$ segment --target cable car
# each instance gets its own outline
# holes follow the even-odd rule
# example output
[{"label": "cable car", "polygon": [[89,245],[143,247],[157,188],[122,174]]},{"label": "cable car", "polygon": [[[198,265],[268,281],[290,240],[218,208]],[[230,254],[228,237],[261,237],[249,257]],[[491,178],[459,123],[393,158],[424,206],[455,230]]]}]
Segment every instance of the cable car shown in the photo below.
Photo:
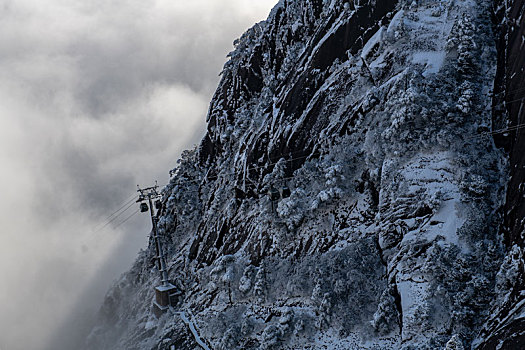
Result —
[{"label": "cable car", "polygon": [[147,212],[149,209],[147,204],[145,203],[141,203],[140,206],[140,211],[143,212]]},{"label": "cable car", "polygon": [[291,193],[291,192],[290,188],[286,185],[285,185],[281,188],[280,193],[281,191],[281,198],[286,198],[290,197]]},{"label": "cable car", "polygon": [[155,208],[157,209],[161,209],[162,207],[162,202],[160,200],[156,200],[155,203]]},{"label": "cable car", "polygon": [[268,195],[270,200],[273,201],[279,200],[280,196],[279,190],[278,190],[272,186],[268,191]]}]

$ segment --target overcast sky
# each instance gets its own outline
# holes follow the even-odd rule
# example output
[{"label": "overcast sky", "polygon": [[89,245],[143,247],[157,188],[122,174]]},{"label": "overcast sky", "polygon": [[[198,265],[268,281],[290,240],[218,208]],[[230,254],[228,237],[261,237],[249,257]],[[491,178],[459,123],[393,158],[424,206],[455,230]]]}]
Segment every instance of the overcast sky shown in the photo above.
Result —
[{"label": "overcast sky", "polygon": [[[0,0],[0,194],[0,350],[45,349],[64,333],[65,322],[72,324],[96,311],[103,295],[111,282],[130,266],[139,249],[145,247],[150,224],[148,217],[136,215],[115,230],[109,226],[97,232],[92,232],[135,191],[137,185],[165,184],[181,151],[199,142],[203,134],[206,111],[227,53],[232,50],[232,42],[254,23],[265,18],[276,0]],[[135,211],[134,207],[113,222],[118,223]]]}]

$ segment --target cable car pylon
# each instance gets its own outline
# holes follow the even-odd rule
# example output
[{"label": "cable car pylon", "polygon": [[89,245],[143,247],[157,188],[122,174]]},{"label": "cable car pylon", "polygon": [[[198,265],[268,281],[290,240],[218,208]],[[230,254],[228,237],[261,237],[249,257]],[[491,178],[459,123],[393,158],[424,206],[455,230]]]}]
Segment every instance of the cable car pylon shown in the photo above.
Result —
[{"label": "cable car pylon", "polygon": [[[175,306],[178,302],[179,297],[182,293],[172,284],[168,280],[168,276],[166,264],[160,239],[158,232],[157,225],[159,213],[162,207],[162,203],[159,199],[163,196],[158,191],[158,186],[156,183],[155,186],[145,188],[141,188],[137,184],[137,192],[139,192],[139,197],[136,202],[140,204],[140,212],[147,212],[149,209],[152,223],[152,234],[155,242],[156,256],[156,264],[159,271],[161,279],[161,285],[154,288],[155,292],[155,300],[153,303],[153,310],[156,316],[158,317],[168,310],[170,306]],[[155,209],[157,209],[157,215],[155,215],[153,202],[155,199]]]}]

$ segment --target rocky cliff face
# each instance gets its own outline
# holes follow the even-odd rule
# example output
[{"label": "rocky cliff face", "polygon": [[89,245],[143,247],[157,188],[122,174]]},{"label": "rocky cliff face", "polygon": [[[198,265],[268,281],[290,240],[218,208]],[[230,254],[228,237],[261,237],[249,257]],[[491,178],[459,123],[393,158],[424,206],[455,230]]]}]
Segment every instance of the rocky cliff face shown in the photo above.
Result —
[{"label": "rocky cliff face", "polygon": [[509,177],[504,208],[504,222],[501,234],[505,243],[506,255],[500,271],[501,276],[505,276],[504,280],[505,284],[504,293],[498,297],[502,302],[497,304],[492,311],[492,316],[484,327],[480,335],[479,349],[518,349],[525,348],[525,262],[524,257],[525,207],[525,186],[525,159],[523,151],[525,147],[525,134],[521,124],[525,123],[523,110],[525,89],[524,90],[525,74],[525,50],[523,45],[525,41],[525,2],[520,0],[514,1],[495,1],[495,21],[499,35],[498,44],[498,70],[495,82],[495,91],[493,105],[493,124],[512,131],[498,134],[495,139],[497,146],[505,149],[509,156]]},{"label": "rocky cliff face", "polygon": [[[519,215],[506,212],[505,205],[521,211],[521,201],[506,193],[509,160],[506,153],[519,143],[501,145],[488,132],[501,126],[506,116],[491,113],[499,103],[492,100],[494,81],[499,89],[508,88],[498,67],[491,1],[405,1],[281,0],[265,21],[255,25],[237,40],[210,106],[207,133],[198,149],[185,152],[169,185],[164,190],[164,207],[159,214],[159,227],[168,259],[169,278],[185,293],[178,305],[158,319],[152,313],[153,287],[159,284],[153,246],[142,253],[134,266],[107,295],[99,326],[92,331],[87,347],[94,349],[300,349],[456,349],[475,347],[490,349],[501,336],[501,314],[520,306],[521,285],[515,283],[523,270],[520,234],[503,232]],[[520,326],[519,315],[509,323],[510,330]]]}]

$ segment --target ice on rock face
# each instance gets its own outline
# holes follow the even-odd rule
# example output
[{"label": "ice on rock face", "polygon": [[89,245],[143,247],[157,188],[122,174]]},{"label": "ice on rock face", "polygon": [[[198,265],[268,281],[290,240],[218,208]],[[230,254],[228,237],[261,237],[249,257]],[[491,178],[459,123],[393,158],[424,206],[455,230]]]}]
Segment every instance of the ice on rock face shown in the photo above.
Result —
[{"label": "ice on rock face", "polygon": [[[490,1],[405,1],[281,0],[265,22],[257,24],[239,38],[222,73],[222,79],[209,107],[207,133],[197,149],[184,153],[165,192],[169,204],[160,220],[160,234],[166,241],[170,281],[184,290],[182,299],[176,308],[160,318],[156,328],[142,329],[150,314],[152,287],[158,282],[152,262],[154,246],[143,252],[118,289],[112,289],[102,309],[101,327],[91,339],[112,349],[174,347],[192,350],[200,341],[215,349],[308,349],[316,346],[337,349],[368,349],[459,348],[470,345],[485,318],[496,288],[507,289],[513,276],[497,271],[502,257],[497,231],[501,218],[499,210],[505,170],[503,156],[490,139],[477,137],[477,125],[491,125],[489,92],[495,73],[495,54],[480,60],[482,53],[493,52]],[[268,198],[269,189],[290,188],[287,198]],[[514,266],[509,257],[504,264]]]}]

